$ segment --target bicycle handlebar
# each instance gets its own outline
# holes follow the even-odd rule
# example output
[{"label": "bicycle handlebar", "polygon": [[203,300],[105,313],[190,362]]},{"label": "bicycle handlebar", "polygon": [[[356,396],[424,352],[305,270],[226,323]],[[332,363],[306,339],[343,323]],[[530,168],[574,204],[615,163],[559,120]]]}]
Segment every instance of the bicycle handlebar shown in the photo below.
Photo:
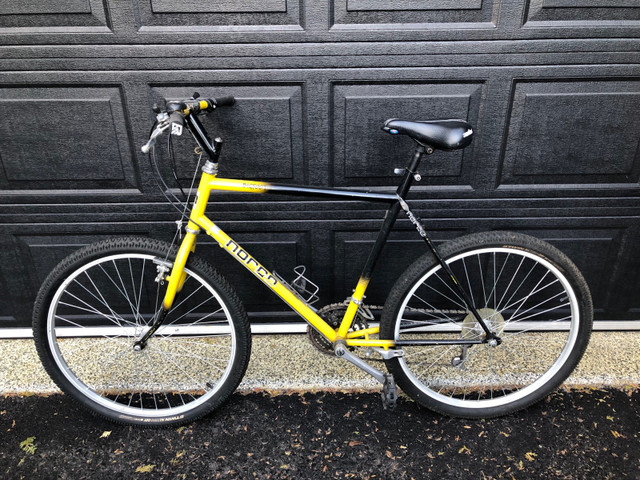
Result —
[{"label": "bicycle handlebar", "polygon": [[155,128],[151,134],[147,143],[141,147],[142,153],[148,153],[155,144],[158,137],[171,126],[171,134],[181,135],[186,116],[211,112],[220,107],[231,106],[235,104],[235,97],[229,96],[205,99],[199,99],[199,94],[195,93],[191,99],[180,101],[171,101],[167,103],[165,110],[155,107],[154,110],[157,114],[157,123]]}]

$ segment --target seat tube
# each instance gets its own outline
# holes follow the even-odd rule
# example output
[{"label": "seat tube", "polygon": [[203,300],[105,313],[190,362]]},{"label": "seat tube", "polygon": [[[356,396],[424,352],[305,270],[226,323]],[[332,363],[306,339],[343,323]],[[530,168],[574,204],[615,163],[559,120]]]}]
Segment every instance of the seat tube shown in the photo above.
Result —
[{"label": "seat tube", "polygon": [[[373,248],[363,269],[361,278],[370,278],[380,253],[386,242],[401,209],[401,203],[396,201],[387,211],[384,220]],[[425,149],[422,145],[418,144],[414,152],[414,154],[404,174],[396,193],[400,198],[404,199],[413,183],[414,177]]]},{"label": "seat tube", "polygon": [[[365,292],[378,259],[398,216],[401,209],[401,205],[399,201],[393,204],[387,211],[382,225],[375,243],[369,254],[355,290],[352,296],[338,331],[338,336],[342,338],[346,336],[359,307],[363,302]],[[410,188],[421,159],[426,150],[424,146],[418,144],[402,179],[401,183],[396,192],[399,197],[404,199]]]}]

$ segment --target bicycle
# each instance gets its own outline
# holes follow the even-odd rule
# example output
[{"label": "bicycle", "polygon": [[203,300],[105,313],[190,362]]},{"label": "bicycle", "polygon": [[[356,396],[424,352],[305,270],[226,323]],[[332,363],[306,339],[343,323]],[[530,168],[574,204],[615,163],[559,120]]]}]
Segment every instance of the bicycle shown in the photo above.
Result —
[{"label": "bicycle", "polygon": [[[395,170],[402,178],[395,194],[218,178],[222,139],[210,139],[199,117],[235,103],[234,98],[202,99],[195,93],[191,99],[167,102],[164,108],[154,106],[156,121],[142,152],[153,154],[157,139],[169,130],[172,136],[189,130],[197,144],[196,153],[206,158],[191,209],[177,197],[166,197],[181,215],[178,231],[184,235],[178,245],[147,238],[116,238],[89,245],[65,258],[46,278],[35,301],[33,327],[36,346],[44,367],[60,389],[95,413],[114,421],[142,425],[169,425],[192,421],[218,408],[240,384],[252,352],[248,316],[230,284],[206,261],[194,254],[197,235],[204,232],[309,323],[309,332],[315,346],[353,364],[374,377],[382,386],[382,400],[386,409],[396,406],[397,385],[418,403],[442,414],[472,418],[504,415],[526,407],[542,399],[568,377],[584,353],[591,333],[593,309],[589,290],[580,272],[562,252],[541,240],[518,233],[502,232],[473,233],[435,248],[420,219],[411,211],[406,197],[413,182],[420,179],[418,167],[422,158],[437,151],[465,148],[473,138],[473,128],[464,120],[411,121],[390,119],[383,124],[384,132],[413,138],[416,147],[406,168]],[[343,303],[318,310],[312,306],[318,289],[301,272],[292,284],[267,269],[204,214],[211,193],[218,190],[259,194],[263,193],[333,197],[389,204],[382,225],[352,295]],[[396,282],[386,300],[378,326],[363,298],[375,265],[393,225],[403,211],[426,243],[426,253],[415,260]],[[387,373],[381,372],[354,351],[365,348],[368,355],[379,355],[386,364]],[[160,173],[155,155],[149,157],[162,192],[170,192]],[[180,222],[187,221],[183,234]]]}]

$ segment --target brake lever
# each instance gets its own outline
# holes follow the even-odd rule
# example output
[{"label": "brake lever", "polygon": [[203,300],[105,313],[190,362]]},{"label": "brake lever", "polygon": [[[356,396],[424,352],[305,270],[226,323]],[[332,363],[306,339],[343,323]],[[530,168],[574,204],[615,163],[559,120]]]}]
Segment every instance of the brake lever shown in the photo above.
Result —
[{"label": "brake lever", "polygon": [[151,135],[147,143],[140,148],[144,154],[149,153],[150,149],[154,146],[157,138],[166,130],[170,127],[171,123],[167,121],[166,123],[158,125]]}]

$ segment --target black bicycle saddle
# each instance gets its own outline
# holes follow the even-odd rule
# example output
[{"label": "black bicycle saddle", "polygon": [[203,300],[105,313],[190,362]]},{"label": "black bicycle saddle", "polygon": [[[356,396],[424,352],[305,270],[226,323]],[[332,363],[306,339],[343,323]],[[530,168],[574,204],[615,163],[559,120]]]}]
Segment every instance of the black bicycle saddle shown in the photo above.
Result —
[{"label": "black bicycle saddle", "polygon": [[454,119],[426,121],[410,121],[398,119],[388,119],[382,128],[386,132],[392,134],[403,134],[409,136],[419,143],[423,145],[442,150],[452,150],[465,148],[471,143],[473,135],[473,130],[470,124],[464,120]]}]

